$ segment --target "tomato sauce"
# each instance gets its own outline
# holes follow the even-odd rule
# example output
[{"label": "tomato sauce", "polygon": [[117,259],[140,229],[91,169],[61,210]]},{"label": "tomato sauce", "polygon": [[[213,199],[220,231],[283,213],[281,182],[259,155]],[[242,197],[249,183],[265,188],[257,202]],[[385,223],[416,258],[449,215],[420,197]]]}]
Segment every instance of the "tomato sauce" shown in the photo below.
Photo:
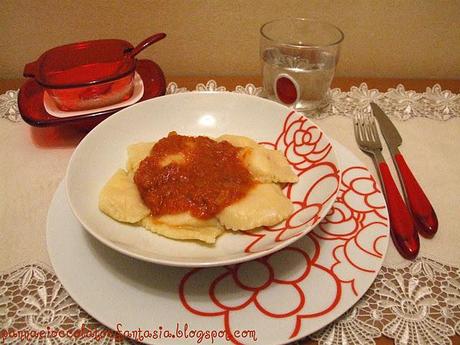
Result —
[{"label": "tomato sauce", "polygon": [[256,183],[239,157],[243,153],[241,148],[235,147],[226,141],[218,142],[206,137],[191,137],[178,135],[173,132],[154,145],[149,156],[142,161],[134,176],[134,180],[145,204],[150,208],[152,215],[157,216],[189,212],[197,218],[204,219],[212,218],[227,206],[243,198]]}]

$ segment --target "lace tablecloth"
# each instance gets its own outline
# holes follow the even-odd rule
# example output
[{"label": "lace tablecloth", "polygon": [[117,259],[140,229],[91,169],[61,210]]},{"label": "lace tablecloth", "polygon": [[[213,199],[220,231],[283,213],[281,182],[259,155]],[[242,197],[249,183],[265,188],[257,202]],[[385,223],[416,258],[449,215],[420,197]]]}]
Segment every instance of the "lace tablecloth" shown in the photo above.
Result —
[{"label": "lace tablecloth", "polygon": [[[460,234],[456,220],[459,209],[460,162],[456,159],[460,142],[460,96],[436,85],[422,93],[407,90],[401,85],[384,92],[369,89],[365,83],[346,91],[331,89],[332,103],[314,119],[329,136],[341,142],[370,167],[372,162],[357,147],[353,137],[351,119],[355,114],[370,111],[369,102],[375,101],[392,117],[404,140],[402,149],[409,164],[437,210],[440,226],[438,234],[431,240],[422,239],[421,255],[413,263],[402,259],[391,244],[383,268],[372,286],[361,301],[339,319],[310,337],[322,344],[375,344],[375,339],[384,335],[394,339],[395,344],[452,344],[450,337],[460,332]],[[21,120],[17,104],[17,91],[11,90],[0,96],[0,183],[2,194],[0,203],[0,343],[15,344],[57,344],[61,343],[88,344],[134,343],[129,340],[116,338],[74,302],[59,281],[50,265],[45,242],[46,214],[52,196],[59,182],[63,178],[68,159],[82,134],[70,133],[68,137],[52,129],[32,129]],[[100,330],[99,337],[71,339],[58,337],[50,331],[73,329],[83,327]],[[210,81],[196,86],[196,91],[226,91],[225,87]],[[262,89],[249,84],[230,91],[260,96]],[[175,83],[169,83],[167,93],[189,92]],[[47,140],[43,140],[41,132],[47,131]]]}]

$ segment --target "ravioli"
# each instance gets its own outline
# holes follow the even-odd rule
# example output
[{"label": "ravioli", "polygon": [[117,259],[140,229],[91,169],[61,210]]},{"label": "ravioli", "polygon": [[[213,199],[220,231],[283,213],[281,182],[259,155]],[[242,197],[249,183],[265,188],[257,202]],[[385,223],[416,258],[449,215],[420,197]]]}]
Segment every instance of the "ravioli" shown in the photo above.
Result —
[{"label": "ravioli", "polygon": [[[142,142],[131,145],[127,148],[126,170],[119,169],[110,179],[101,190],[99,197],[99,209],[112,218],[121,222],[133,223],[143,227],[154,233],[176,240],[197,240],[209,244],[215,243],[217,238],[226,230],[243,231],[254,229],[263,226],[273,226],[288,218],[293,213],[293,206],[291,202],[283,193],[278,183],[293,183],[298,181],[298,177],[292,170],[287,160],[281,152],[265,148],[250,138],[232,135],[222,135],[214,141],[226,141],[233,146],[243,149],[236,156],[244,165],[255,183],[243,197],[226,207],[210,219],[197,218],[188,212],[152,216],[152,211],[145,205],[138,188],[133,178],[142,161],[151,154],[155,142]],[[162,168],[172,164],[178,165],[185,164],[187,159],[184,151],[164,156],[157,162]]]},{"label": "ravioli", "polygon": [[136,171],[141,161],[150,154],[150,152],[155,142],[141,142],[134,144],[128,146],[127,151],[128,158],[126,164],[126,169],[128,173],[132,173]]},{"label": "ravioli", "polygon": [[257,184],[246,196],[246,197],[227,207],[223,211],[217,215],[218,220],[225,228],[233,230],[248,230],[264,226],[271,226],[279,223],[290,216],[293,211],[293,206],[291,202],[282,192],[281,188],[275,184]]},{"label": "ravioli", "polygon": [[178,219],[182,219],[181,216],[177,217],[174,215],[168,219],[169,223],[162,222],[160,218],[155,218],[151,216],[144,218],[141,222],[142,226],[151,231],[158,234],[172,239],[183,240],[199,240],[209,244],[215,243],[217,237],[222,234],[225,230],[217,221],[213,222],[215,224],[204,224],[197,225],[195,221],[190,222],[195,225],[180,225],[174,224]]},{"label": "ravioli", "polygon": [[162,223],[171,226],[175,226],[182,227],[180,226],[197,227],[211,227],[220,225],[216,218],[206,219],[201,219],[194,217],[189,213],[188,213],[169,214],[158,217],[156,217],[157,222],[161,222]]},{"label": "ravioli", "polygon": [[226,135],[222,135],[215,139],[217,141],[227,141],[234,146],[239,147],[248,147],[255,148],[259,146],[259,144],[255,141],[247,137],[234,135],[224,134]]},{"label": "ravioli", "polygon": [[109,180],[102,189],[99,196],[99,207],[102,212],[115,219],[122,222],[135,223],[141,220],[145,217],[150,214],[150,210],[145,205],[142,200],[138,190],[131,177],[129,177],[126,171],[119,169]]},{"label": "ravioli", "polygon": [[294,183],[298,181],[298,176],[294,173],[285,156],[280,151],[268,149],[258,144],[254,141],[252,139],[240,136],[228,135],[222,135],[215,140],[222,141],[224,140],[237,147],[245,148],[245,150],[242,154],[242,158],[248,169],[256,180],[263,183],[269,183],[273,182],[278,183]]}]

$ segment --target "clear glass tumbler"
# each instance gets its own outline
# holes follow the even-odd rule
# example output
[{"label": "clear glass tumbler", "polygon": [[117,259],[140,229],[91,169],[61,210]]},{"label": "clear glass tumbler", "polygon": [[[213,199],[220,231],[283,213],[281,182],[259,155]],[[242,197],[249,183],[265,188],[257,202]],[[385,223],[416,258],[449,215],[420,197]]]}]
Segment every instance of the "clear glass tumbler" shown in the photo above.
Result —
[{"label": "clear glass tumbler", "polygon": [[343,32],[337,27],[327,22],[303,18],[284,18],[267,22],[261,27],[260,52],[262,63],[263,83],[265,95],[269,98],[294,108],[299,111],[313,113],[322,110],[329,102],[328,93],[339,57],[340,45],[344,38]]}]

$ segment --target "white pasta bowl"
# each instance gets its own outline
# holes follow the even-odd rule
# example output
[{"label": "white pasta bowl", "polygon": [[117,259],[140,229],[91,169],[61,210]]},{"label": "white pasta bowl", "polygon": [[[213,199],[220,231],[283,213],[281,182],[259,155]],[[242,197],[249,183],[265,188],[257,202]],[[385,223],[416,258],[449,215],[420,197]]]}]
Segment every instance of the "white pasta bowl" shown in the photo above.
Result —
[{"label": "white pasta bowl", "polygon": [[[187,267],[205,267],[235,264],[267,255],[283,248],[310,232],[326,215],[335,201],[340,186],[340,173],[337,158],[331,142],[318,126],[302,115],[285,106],[258,97],[228,92],[190,92],[161,97],[142,102],[116,113],[93,129],[80,143],[71,157],[66,174],[66,189],[68,201],[74,214],[85,229],[98,240],[115,250],[135,258],[163,265]],[[117,222],[100,211],[98,207],[98,196],[103,186],[117,169],[124,167],[126,160],[126,149],[131,144],[144,141],[155,141],[168,135],[171,130],[183,135],[217,137],[224,134],[230,134],[246,136],[284,153],[299,179],[297,183],[288,185],[282,190],[294,204],[294,211],[288,219],[277,225],[248,232],[227,231],[219,237],[214,245],[204,245],[194,241],[182,241],[169,239],[153,233],[141,227]]]}]

